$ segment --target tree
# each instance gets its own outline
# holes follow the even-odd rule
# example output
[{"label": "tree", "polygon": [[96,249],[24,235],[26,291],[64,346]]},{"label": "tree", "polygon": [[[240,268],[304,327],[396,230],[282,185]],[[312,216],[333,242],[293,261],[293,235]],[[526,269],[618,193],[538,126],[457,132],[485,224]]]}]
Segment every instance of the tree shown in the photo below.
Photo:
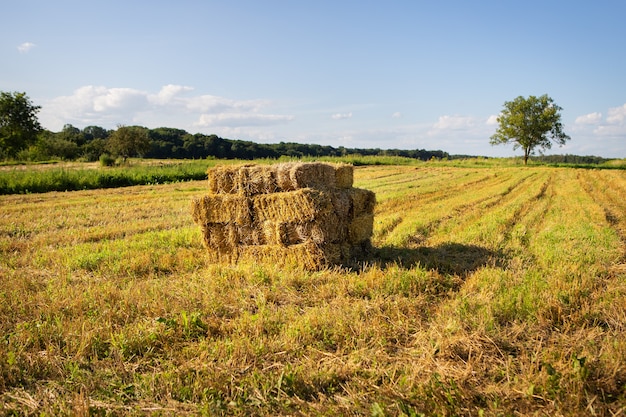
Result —
[{"label": "tree", "polygon": [[85,140],[88,142],[95,139],[105,139],[109,136],[109,132],[105,129],[101,127],[92,125],[84,128],[82,132],[85,137]]},{"label": "tree", "polygon": [[37,136],[42,129],[36,116],[41,107],[33,104],[25,93],[13,92],[15,93],[0,92],[0,155],[4,154],[5,156],[14,157],[21,150],[36,142]]},{"label": "tree", "polygon": [[561,146],[571,138],[563,132],[560,112],[562,108],[556,105],[552,99],[545,94],[539,97],[531,96],[527,98],[520,96],[513,100],[504,103],[504,109],[497,119],[499,126],[495,134],[491,136],[490,141],[491,145],[514,143],[513,150],[521,147],[524,151],[524,164],[526,164],[530,155],[534,153],[535,148],[550,149],[553,141]]},{"label": "tree", "polygon": [[137,155],[141,156],[145,153],[150,150],[150,143],[148,135],[148,129],[140,126],[125,126],[119,125],[117,130],[112,133],[108,139],[107,149],[116,156],[122,157],[124,161],[129,157]]}]

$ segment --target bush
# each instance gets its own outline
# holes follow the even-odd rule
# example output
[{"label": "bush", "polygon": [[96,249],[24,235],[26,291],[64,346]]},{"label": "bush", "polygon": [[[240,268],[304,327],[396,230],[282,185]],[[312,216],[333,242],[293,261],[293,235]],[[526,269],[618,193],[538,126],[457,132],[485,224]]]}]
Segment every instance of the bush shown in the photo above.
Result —
[{"label": "bush", "polygon": [[101,167],[102,166],[104,166],[108,167],[113,166],[115,165],[116,159],[111,156],[107,154],[102,154],[99,159]]}]

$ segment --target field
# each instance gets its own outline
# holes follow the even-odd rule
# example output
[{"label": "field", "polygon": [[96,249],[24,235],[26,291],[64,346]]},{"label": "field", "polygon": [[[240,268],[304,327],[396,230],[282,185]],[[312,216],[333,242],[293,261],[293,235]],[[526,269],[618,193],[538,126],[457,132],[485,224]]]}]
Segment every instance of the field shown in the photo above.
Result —
[{"label": "field", "polygon": [[190,218],[190,199],[205,194],[207,183],[199,181],[98,190],[0,196],[0,413],[11,415],[345,415],[394,416],[588,415],[609,416],[626,414],[626,171],[514,166],[456,167],[424,163],[413,166],[368,166],[355,169],[355,186],[377,192],[372,257],[362,266],[310,272],[261,264],[211,265],[206,260],[199,229]]}]

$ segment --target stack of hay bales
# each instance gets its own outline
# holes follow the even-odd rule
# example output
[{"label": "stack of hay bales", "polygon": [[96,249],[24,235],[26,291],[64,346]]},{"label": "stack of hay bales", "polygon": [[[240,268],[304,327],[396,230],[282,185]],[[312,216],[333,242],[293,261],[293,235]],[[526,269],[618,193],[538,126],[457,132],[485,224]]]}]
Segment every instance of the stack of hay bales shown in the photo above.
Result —
[{"label": "stack of hay bales", "polygon": [[343,164],[311,163],[284,163],[275,165],[220,166],[208,169],[209,194],[192,201],[192,215],[195,222],[201,226],[206,247],[213,262],[235,262],[239,260],[248,260],[301,266],[307,269],[318,269],[325,266],[347,264],[366,255],[371,247],[370,239],[372,234],[375,194],[368,190],[353,188],[353,166]]}]

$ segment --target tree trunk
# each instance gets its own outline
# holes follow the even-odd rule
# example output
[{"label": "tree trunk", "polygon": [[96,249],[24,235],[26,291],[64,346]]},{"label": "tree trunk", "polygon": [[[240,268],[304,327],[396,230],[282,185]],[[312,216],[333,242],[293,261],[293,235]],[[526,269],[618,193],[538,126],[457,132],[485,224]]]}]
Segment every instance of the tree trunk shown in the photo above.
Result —
[{"label": "tree trunk", "polygon": [[530,152],[530,149],[525,148],[524,151],[524,165],[527,165],[528,160]]}]

